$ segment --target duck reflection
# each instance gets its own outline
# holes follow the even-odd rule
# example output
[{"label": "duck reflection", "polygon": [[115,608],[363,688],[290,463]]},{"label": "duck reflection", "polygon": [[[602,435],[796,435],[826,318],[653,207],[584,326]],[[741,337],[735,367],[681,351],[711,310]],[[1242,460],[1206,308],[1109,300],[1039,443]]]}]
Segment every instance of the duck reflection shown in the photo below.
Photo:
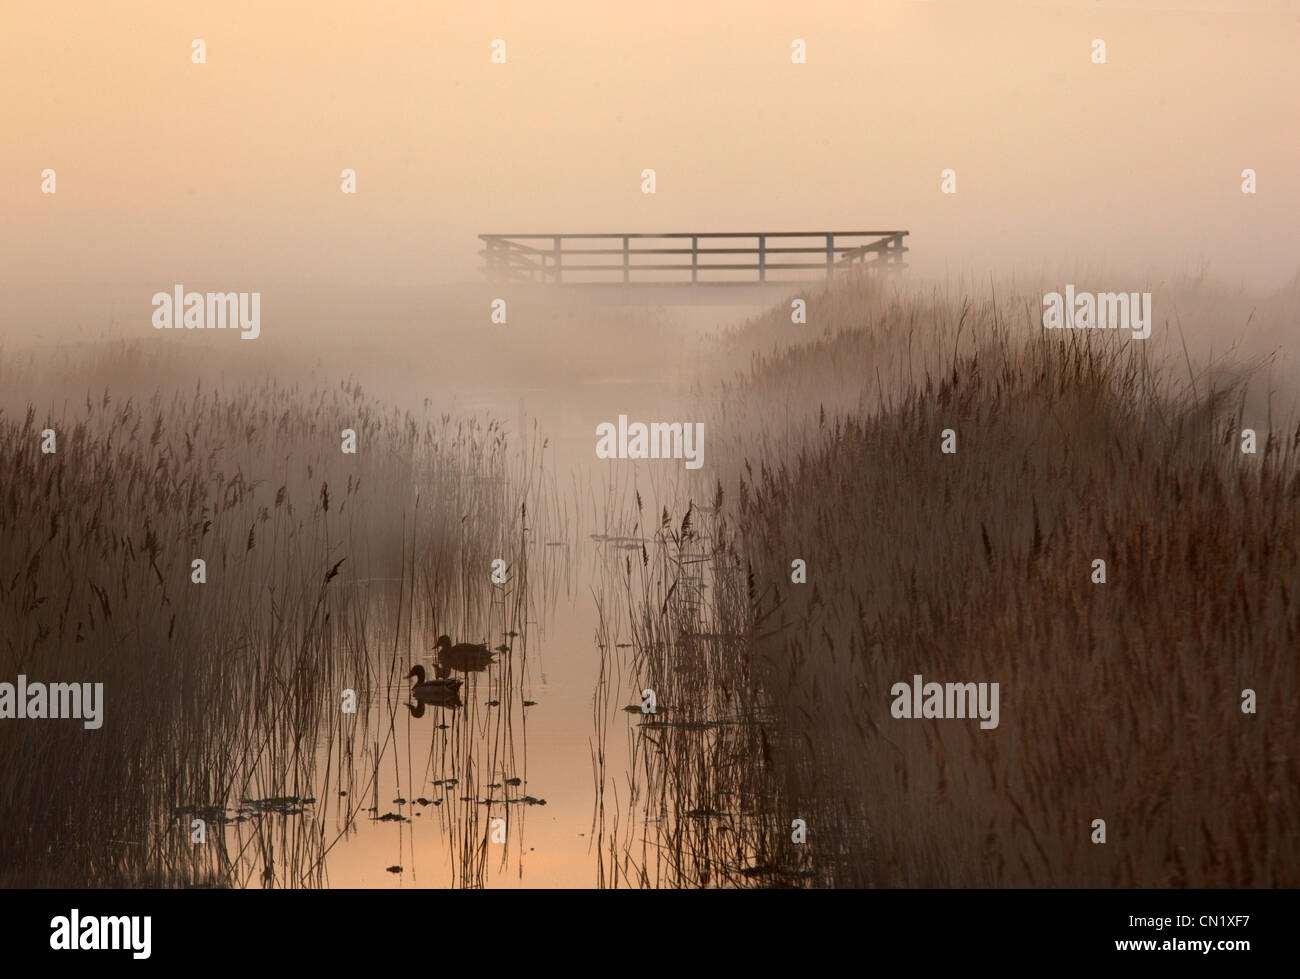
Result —
[{"label": "duck reflection", "polygon": [[428,705],[453,709],[461,708],[463,704],[457,691],[453,690],[428,697],[421,696],[414,703],[408,702],[407,706],[411,716],[415,718],[422,718]]}]

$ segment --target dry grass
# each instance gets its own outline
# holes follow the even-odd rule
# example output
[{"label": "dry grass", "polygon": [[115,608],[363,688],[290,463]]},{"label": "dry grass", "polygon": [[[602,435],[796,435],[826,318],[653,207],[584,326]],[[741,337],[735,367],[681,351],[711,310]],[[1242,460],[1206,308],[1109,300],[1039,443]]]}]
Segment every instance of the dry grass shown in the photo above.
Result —
[{"label": "dry grass", "polygon": [[[239,834],[231,852],[220,819],[244,799],[281,800],[292,810],[319,785],[317,767],[333,747],[351,743],[371,697],[386,697],[389,678],[376,670],[376,636],[396,646],[403,622],[448,623],[489,615],[488,562],[500,555],[517,564],[525,466],[498,424],[389,413],[351,384],[309,392],[265,382],[220,393],[199,389],[118,402],[106,391],[54,416],[0,417],[0,461],[5,473],[0,510],[0,617],[5,625],[0,678],[105,683],[104,727],[92,732],[73,720],[7,721],[0,728],[0,817],[10,829],[0,840],[0,884],[21,885],[247,884],[254,870],[276,886],[320,882],[319,856],[329,841],[316,827],[287,832],[282,814]],[[196,847],[189,840],[195,810],[212,814],[218,846]],[[358,716],[339,713],[342,689],[358,691]],[[41,454],[39,432],[48,427],[57,431],[58,453]],[[357,431],[358,454],[340,452],[342,429]],[[191,583],[193,558],[207,561],[207,584]]]},{"label": "dry grass", "polygon": [[[754,881],[803,880],[812,870],[780,847],[787,834],[767,816],[776,787],[771,782],[763,727],[774,720],[753,693],[755,684],[747,633],[719,631],[719,623],[743,621],[747,606],[743,576],[734,565],[735,554],[715,547],[715,517],[722,499],[703,509],[691,505],[679,523],[663,513],[647,537],[636,536],[646,520],[638,493],[635,535],[606,541],[610,589],[598,597],[602,670],[595,699],[598,887],[738,887]],[[606,770],[608,731],[628,726],[630,770],[611,780]],[[655,710],[647,713],[641,692],[653,689]],[[621,657],[616,637],[627,636],[632,653]]]},{"label": "dry grass", "polygon": [[[724,398],[733,494],[710,531],[712,595],[703,613],[678,589],[684,571],[669,565],[638,607],[653,628],[641,652],[668,641],[675,667],[700,669],[724,640],[728,658],[707,689],[723,689],[753,719],[770,759],[767,784],[749,809],[769,822],[746,841],[767,866],[790,868],[809,858],[821,882],[843,886],[1295,886],[1300,883],[1297,648],[1300,630],[1300,430],[1243,420],[1246,372],[1223,366],[1183,377],[1148,347],[1111,334],[1044,334],[1024,299],[959,303],[937,293],[908,301],[857,283],[821,298],[831,326],[817,341],[762,356]],[[1001,683],[1001,724],[983,731],[974,720],[894,720],[889,689],[919,672],[928,680]],[[1259,455],[1242,455],[1238,433],[1246,424],[1259,429]],[[792,818],[809,822],[807,848],[788,843]],[[958,454],[940,454],[940,431],[957,431]],[[808,561],[808,584],[790,583],[794,558]],[[1243,688],[1258,692],[1259,713],[1241,713]],[[1106,819],[1108,843],[1090,843],[1091,821]],[[669,774],[660,773],[646,791],[673,796]],[[1108,583],[1089,580],[1094,558],[1107,561]],[[684,771],[709,763],[697,747]],[[759,336],[788,312],[750,327]],[[746,774],[726,786],[732,794],[754,780]]]}]

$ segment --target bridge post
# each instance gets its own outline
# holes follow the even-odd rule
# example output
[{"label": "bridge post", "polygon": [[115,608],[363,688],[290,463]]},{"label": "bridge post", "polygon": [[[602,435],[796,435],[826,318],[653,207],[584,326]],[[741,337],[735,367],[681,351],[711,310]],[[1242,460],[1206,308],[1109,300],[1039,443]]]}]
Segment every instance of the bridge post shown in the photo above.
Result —
[{"label": "bridge post", "polygon": [[623,279],[624,283],[629,282],[629,273],[630,269],[629,256],[629,236],[624,235],[622,240],[623,242]]},{"label": "bridge post", "polygon": [[829,234],[826,237],[826,277],[829,282],[834,276],[834,254],[833,235]]},{"label": "bridge post", "polygon": [[698,235],[692,235],[692,264],[691,268],[692,278],[692,283],[695,284],[698,280]]},{"label": "bridge post", "polygon": [[562,248],[562,236],[556,235],[553,240],[553,256],[555,280],[558,285],[562,280],[561,250]]},{"label": "bridge post", "polygon": [[766,274],[766,269],[765,264],[766,260],[765,247],[765,235],[759,234],[759,282],[765,282]]}]

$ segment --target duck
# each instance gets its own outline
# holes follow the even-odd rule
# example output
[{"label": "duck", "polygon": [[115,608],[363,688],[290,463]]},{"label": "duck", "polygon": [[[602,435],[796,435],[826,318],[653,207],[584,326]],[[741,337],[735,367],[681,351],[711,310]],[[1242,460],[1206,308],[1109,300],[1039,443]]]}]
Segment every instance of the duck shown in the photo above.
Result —
[{"label": "duck", "polygon": [[443,635],[438,637],[434,647],[435,653],[440,664],[464,672],[483,672],[486,667],[495,663],[493,652],[484,644],[458,643],[453,645],[450,637]]},{"label": "duck", "polygon": [[410,691],[419,699],[435,699],[441,695],[457,692],[463,681],[459,678],[447,678],[445,668],[440,667],[437,671],[439,675],[433,679],[426,679],[425,668],[418,664],[413,666],[407,678],[417,680]]}]

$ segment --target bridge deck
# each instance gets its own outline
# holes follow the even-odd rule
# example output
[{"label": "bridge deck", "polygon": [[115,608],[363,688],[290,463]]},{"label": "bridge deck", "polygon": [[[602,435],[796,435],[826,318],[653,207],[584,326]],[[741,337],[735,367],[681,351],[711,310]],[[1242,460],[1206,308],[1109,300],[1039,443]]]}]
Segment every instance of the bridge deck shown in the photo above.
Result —
[{"label": "bridge deck", "polygon": [[[832,279],[837,272],[855,268],[893,270],[904,266],[906,231],[896,231],[607,233],[577,234],[481,234],[484,270],[491,282],[584,285],[720,286],[797,284]],[[719,256],[751,257],[750,261],[718,260]],[[803,255],[812,260],[790,260]]]},{"label": "bridge deck", "polygon": [[825,289],[826,280],[820,279],[801,282],[703,282],[695,284],[640,282],[622,283],[566,283],[517,282],[511,285],[511,296],[566,305],[631,306],[744,306],[767,307],[779,302],[786,296],[800,296],[807,299],[815,290]]}]

